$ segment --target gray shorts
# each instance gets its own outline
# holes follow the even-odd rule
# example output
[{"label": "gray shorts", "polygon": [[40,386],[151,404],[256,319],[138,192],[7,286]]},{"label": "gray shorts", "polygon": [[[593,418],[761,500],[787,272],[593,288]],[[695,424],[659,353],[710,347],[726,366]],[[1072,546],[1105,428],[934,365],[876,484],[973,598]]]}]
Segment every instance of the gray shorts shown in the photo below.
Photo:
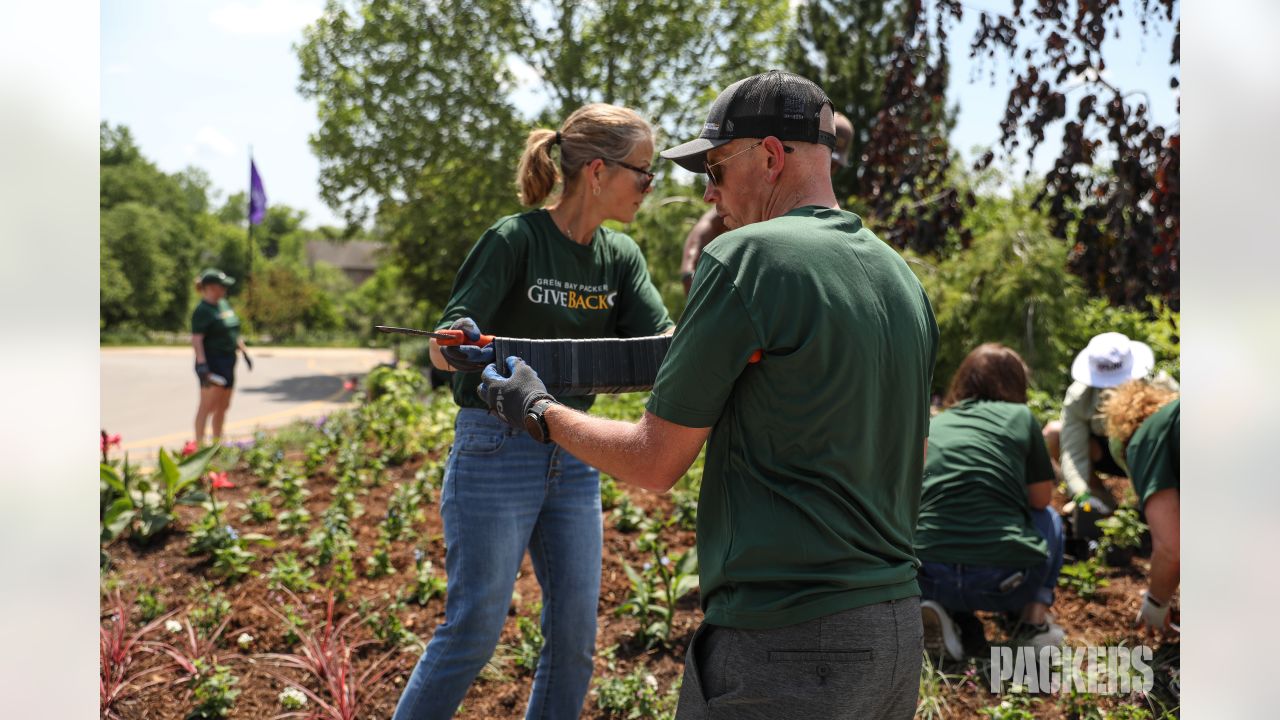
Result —
[{"label": "gray shorts", "polygon": [[911,597],[836,613],[792,626],[769,630],[748,630],[702,624],[694,634],[687,655],[676,720],[761,720],[913,718],[916,709],[922,658],[922,630],[919,597]]}]

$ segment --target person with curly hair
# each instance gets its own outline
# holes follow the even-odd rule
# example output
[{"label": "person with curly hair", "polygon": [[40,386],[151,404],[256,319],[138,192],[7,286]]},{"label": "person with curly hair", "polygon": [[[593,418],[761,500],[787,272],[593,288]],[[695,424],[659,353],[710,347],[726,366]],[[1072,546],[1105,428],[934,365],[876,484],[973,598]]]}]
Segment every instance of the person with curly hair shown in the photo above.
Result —
[{"label": "person with curly hair", "polygon": [[1060,645],[1065,634],[1048,616],[1064,554],[1062,519],[1050,506],[1055,476],[1038,422],[1026,404],[1028,380],[1025,362],[1014,350],[997,343],[985,343],[969,353],[955,373],[944,401],[944,411],[932,418],[915,543],[921,565],[918,577],[922,595],[921,609],[926,650],[958,659],[982,652],[986,639],[973,611],[1005,612],[1015,619],[1014,636],[1032,647]]},{"label": "person with curly hair", "polygon": [[1151,577],[1135,622],[1136,627],[1167,631],[1175,629],[1170,608],[1180,582],[1180,479],[1179,474],[1180,400],[1177,392],[1143,381],[1132,381],[1115,388],[1102,406],[1113,459],[1126,468],[1152,536]]}]

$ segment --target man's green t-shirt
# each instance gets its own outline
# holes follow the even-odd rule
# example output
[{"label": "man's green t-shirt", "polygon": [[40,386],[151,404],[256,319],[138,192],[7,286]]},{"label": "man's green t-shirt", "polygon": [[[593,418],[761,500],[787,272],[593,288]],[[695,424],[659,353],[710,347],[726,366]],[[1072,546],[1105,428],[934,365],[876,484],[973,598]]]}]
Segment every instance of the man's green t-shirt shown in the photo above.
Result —
[{"label": "man's green t-shirt", "polygon": [[1133,486],[1141,507],[1145,506],[1147,500],[1156,492],[1167,489],[1180,489],[1180,399],[1175,399],[1148,417],[1133,434],[1125,454]]},{"label": "man's green t-shirt", "polygon": [[[659,294],[650,281],[647,266],[639,247],[629,236],[601,227],[586,246],[573,242],[562,234],[545,209],[504,217],[488,229],[472,249],[455,278],[452,294],[437,328],[447,327],[457,319],[470,316],[484,333],[499,336],[540,339],[570,339],[650,336],[663,333],[673,324]],[[481,373],[453,373],[454,398],[461,407],[488,409],[476,392]],[[587,410],[595,396],[569,396],[561,401],[574,409]]]},{"label": "man's green t-shirt", "polygon": [[[697,528],[702,603],[708,623],[751,629],[778,628],[847,609],[918,595],[912,541],[920,490],[932,373],[939,332],[923,287],[898,254],[863,226],[861,218],[845,211],[810,206],[721,235],[705,249],[696,269],[688,302],[647,406],[655,415],[687,427],[712,427],[706,450]],[[747,362],[755,350],[764,350],[761,363]]]},{"label": "man's green t-shirt", "polygon": [[240,320],[224,297],[216,306],[204,300],[200,301],[193,312],[191,324],[191,334],[203,334],[205,352],[236,353],[240,329]]},{"label": "man's green t-shirt", "polygon": [[916,553],[921,561],[1002,567],[1023,568],[1043,562],[1047,555],[1047,543],[1032,522],[1026,485],[1054,479],[1054,473],[1039,425],[1026,404],[992,401],[967,400],[955,405],[932,419],[919,516],[915,540]]}]

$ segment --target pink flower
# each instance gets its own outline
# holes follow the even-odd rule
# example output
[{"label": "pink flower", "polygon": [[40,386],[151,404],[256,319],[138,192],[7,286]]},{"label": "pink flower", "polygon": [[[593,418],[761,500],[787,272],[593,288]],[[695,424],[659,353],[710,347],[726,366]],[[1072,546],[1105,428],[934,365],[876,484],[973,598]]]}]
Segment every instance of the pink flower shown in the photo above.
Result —
[{"label": "pink flower", "polygon": [[208,478],[213,489],[225,489],[234,488],[236,485],[227,479],[227,472],[209,472]]},{"label": "pink flower", "polygon": [[100,433],[100,452],[106,452],[108,448],[113,446],[118,447],[121,445],[121,438],[120,434],[108,435],[105,431]]},{"label": "pink flower", "polygon": [[191,441],[187,441],[184,445],[181,452],[182,457],[186,457],[194,454],[198,449],[198,444],[193,440]]},{"label": "pink flower", "polygon": [[355,389],[356,385],[356,381],[352,379],[348,379],[344,381],[343,387],[345,391],[351,391]]}]

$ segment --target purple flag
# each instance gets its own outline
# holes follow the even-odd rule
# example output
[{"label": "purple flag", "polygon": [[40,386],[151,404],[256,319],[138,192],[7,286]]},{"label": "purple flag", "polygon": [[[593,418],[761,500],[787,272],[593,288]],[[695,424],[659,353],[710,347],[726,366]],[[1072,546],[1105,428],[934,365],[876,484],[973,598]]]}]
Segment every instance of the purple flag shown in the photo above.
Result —
[{"label": "purple flag", "polygon": [[251,158],[250,198],[249,211],[249,220],[251,224],[260,224],[266,216],[267,199],[263,184],[255,164]]}]

